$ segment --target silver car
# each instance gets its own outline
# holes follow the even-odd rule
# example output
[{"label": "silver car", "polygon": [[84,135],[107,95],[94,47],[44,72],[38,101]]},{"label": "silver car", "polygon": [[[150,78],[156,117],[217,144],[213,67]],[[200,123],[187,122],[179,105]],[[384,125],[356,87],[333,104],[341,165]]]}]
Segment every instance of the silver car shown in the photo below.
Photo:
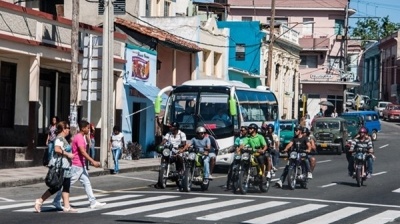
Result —
[{"label": "silver car", "polygon": [[382,110],[383,111],[388,104],[391,104],[391,102],[384,101],[380,101],[374,108],[375,112],[376,112],[380,115],[378,116],[381,117],[383,116]]}]

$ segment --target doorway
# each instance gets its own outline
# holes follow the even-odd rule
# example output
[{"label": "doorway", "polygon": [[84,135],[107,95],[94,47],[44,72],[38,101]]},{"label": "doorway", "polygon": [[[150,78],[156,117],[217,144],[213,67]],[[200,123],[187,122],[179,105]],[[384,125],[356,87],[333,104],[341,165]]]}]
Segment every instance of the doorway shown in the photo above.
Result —
[{"label": "doorway", "polygon": [[[140,144],[141,131],[143,133],[145,133],[145,128],[141,129],[141,121],[144,120],[145,120],[145,111],[143,111],[132,115],[132,142],[136,142]],[[134,113],[142,109],[143,108],[145,108],[146,104],[144,103],[133,103],[133,105],[132,112]]]}]

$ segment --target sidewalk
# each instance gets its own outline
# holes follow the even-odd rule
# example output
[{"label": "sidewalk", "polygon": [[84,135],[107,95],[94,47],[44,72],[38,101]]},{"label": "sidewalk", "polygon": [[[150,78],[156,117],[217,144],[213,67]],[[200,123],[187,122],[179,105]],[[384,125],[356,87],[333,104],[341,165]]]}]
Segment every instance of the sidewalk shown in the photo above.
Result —
[{"label": "sidewalk", "polygon": [[[7,187],[11,187],[27,185],[39,183],[43,182],[49,168],[41,166],[36,167],[15,168],[9,169],[0,169],[0,188]],[[120,173],[153,170],[158,169],[160,162],[160,158],[144,158],[139,160],[120,160]],[[110,175],[110,171],[102,168],[94,168],[93,166],[89,166],[89,175],[92,177],[104,175]],[[111,169],[114,167],[111,165]]]}]

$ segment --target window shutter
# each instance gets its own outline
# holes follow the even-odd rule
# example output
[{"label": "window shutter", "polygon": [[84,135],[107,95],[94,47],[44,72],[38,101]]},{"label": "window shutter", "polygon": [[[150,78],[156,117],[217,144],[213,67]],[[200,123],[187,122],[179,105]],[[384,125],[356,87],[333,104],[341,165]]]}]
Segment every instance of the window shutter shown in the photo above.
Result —
[{"label": "window shutter", "polygon": [[[126,4],[126,0],[114,0],[113,7],[114,5],[114,14],[121,15],[121,14],[125,14]],[[104,13],[104,0],[99,0],[98,10],[98,14],[101,15],[105,14]]]}]

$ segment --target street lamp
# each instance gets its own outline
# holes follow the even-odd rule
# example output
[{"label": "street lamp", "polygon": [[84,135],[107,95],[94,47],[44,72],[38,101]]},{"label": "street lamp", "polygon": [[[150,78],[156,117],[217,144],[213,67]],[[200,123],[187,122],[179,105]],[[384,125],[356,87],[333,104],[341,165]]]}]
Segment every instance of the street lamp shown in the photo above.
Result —
[{"label": "street lamp", "polygon": [[293,26],[289,28],[278,36],[276,38],[274,35],[274,24],[270,24],[270,36],[268,50],[268,67],[267,82],[266,87],[267,85],[270,89],[271,88],[272,70],[273,61],[272,63],[273,47],[273,45],[275,40],[278,39],[285,34],[300,24],[306,25],[307,24],[313,24],[316,22],[312,21],[307,21],[305,22],[296,22]]}]

